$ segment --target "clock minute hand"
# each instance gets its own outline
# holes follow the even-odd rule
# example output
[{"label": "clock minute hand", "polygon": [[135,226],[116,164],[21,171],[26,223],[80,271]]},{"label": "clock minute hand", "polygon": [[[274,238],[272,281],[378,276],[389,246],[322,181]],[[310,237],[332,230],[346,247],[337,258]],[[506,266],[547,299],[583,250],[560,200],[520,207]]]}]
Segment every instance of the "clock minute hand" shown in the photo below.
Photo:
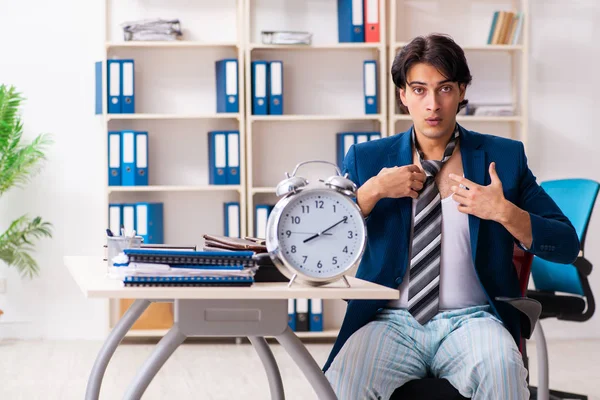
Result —
[{"label": "clock minute hand", "polygon": [[307,242],[316,238],[333,228],[338,225],[346,221],[348,217],[344,217],[344,218],[331,226],[320,232],[304,240],[303,243],[307,243]]},{"label": "clock minute hand", "polygon": [[[311,235],[314,233],[310,232],[288,232],[291,234],[306,234]],[[330,233],[325,233],[325,235],[333,235]]]}]

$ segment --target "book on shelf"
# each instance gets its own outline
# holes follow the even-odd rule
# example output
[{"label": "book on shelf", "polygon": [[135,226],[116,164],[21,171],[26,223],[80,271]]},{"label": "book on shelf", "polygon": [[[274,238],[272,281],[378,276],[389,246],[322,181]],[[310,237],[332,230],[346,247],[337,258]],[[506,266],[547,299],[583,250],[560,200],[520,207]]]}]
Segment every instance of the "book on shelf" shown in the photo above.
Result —
[{"label": "book on shelf", "polygon": [[336,134],[336,159],[338,167],[342,168],[343,161],[347,153],[352,145],[374,140],[381,139],[381,133],[377,131],[371,132],[341,132]]},{"label": "book on shelf", "polygon": [[134,231],[143,238],[143,243],[148,244],[164,244],[164,208],[163,203],[139,202],[135,203],[109,203],[109,229],[114,236],[118,236],[131,235]]},{"label": "book on shelf", "polygon": [[209,181],[210,185],[240,185],[240,135],[239,130],[233,130],[231,131],[212,131],[208,132],[208,159]]},{"label": "book on shelf", "polygon": [[239,84],[238,79],[238,60],[234,58],[229,58],[215,61],[216,97],[217,113],[239,113],[239,99],[238,88]]},{"label": "book on shelf", "polygon": [[378,0],[337,0],[338,43],[375,43],[380,42],[380,13]]},{"label": "book on shelf", "polygon": [[493,15],[487,42],[488,45],[516,45],[519,43],[523,25],[524,16],[522,12],[504,11],[495,11]]},{"label": "book on shelf", "polygon": [[109,186],[148,186],[149,182],[148,167],[148,131],[139,131],[125,130],[123,131],[108,131],[108,182]]},{"label": "book on shelf", "polygon": [[274,206],[273,204],[256,204],[254,212],[255,214],[254,222],[255,220],[254,229],[254,237],[259,238],[266,238],[266,232],[268,219],[272,210],[273,210]]},{"label": "book on shelf", "polygon": [[288,324],[291,329],[296,332],[323,332],[323,299],[318,299],[298,298],[296,299],[288,299]]},{"label": "book on shelf", "polygon": [[265,61],[267,60],[253,60],[251,63],[252,109],[252,115],[283,115],[283,62],[279,60]]},{"label": "book on shelf", "polygon": [[[100,116],[104,112],[111,114],[131,114],[135,113],[135,61],[132,59],[118,59],[115,58],[104,61],[99,61],[95,63],[95,114]],[[106,65],[106,83],[104,86],[103,77],[103,66]],[[103,104],[103,91],[106,91],[106,98],[107,102]]]},{"label": "book on shelf", "polygon": [[227,202],[223,204],[224,236],[228,237],[241,238],[241,214],[240,203],[236,201],[231,202]]}]

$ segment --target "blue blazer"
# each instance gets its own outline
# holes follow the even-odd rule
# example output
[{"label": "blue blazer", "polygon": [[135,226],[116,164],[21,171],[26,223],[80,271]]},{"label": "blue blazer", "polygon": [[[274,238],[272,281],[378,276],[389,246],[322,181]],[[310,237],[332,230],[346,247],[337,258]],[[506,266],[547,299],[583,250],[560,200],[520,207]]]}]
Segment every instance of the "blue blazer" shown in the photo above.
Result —
[{"label": "blue blazer", "polygon": [[[490,185],[489,164],[494,161],[506,199],[530,213],[533,241],[529,251],[535,255],[552,262],[570,264],[577,258],[580,246],[575,229],[553,201],[537,183],[536,179],[528,167],[523,144],[517,141],[469,131],[460,126],[460,149],[464,173],[466,178],[480,185]],[[412,219],[412,198],[380,199],[366,220],[368,236],[366,249],[356,274],[359,278],[396,289],[402,282],[408,263],[409,238]],[[502,320],[518,345],[520,338],[520,322],[519,312],[508,304],[496,301],[497,296],[520,297],[519,280],[512,262],[513,250],[516,239],[499,223],[469,215],[469,224],[472,254],[476,272],[494,313]],[[359,187],[385,167],[402,166],[412,164],[412,151],[411,128],[407,131],[397,135],[355,145],[350,148],[344,160],[343,170]],[[388,300],[351,300],[348,304],[346,314],[337,339],[323,370],[327,370],[335,357],[346,341],[352,334],[370,321],[381,308],[385,307]]]}]

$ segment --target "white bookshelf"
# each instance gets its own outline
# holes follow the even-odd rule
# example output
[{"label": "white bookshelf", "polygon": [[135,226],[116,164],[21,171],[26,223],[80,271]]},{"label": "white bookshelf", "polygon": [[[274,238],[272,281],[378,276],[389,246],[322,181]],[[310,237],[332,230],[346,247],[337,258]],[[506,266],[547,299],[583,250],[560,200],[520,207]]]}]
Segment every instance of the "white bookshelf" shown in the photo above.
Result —
[{"label": "white bookshelf", "polygon": [[340,43],[322,44],[300,45],[278,45],[266,44],[252,43],[247,45],[249,50],[267,49],[276,50],[290,50],[294,51],[301,50],[319,50],[332,51],[338,50],[342,51],[368,49],[379,50],[382,44],[374,43]]},{"label": "white bookshelf", "polygon": [[[498,122],[521,122],[524,118],[520,116],[481,116],[461,115],[457,115],[457,121],[460,122]],[[390,117],[392,122],[403,121],[412,121],[410,115],[402,114],[397,114]]]},{"label": "white bookshelf", "polygon": [[[521,45],[489,45],[486,44],[482,45],[468,45],[462,46],[463,50],[468,51],[487,51],[491,52],[514,51],[523,51],[524,47]],[[392,46],[396,52],[399,50],[409,42],[395,42]]]},{"label": "white bookshelf", "polygon": [[116,192],[125,192],[123,193],[132,192],[218,192],[229,191],[244,192],[242,185],[214,185],[192,186],[164,185],[149,185],[147,186],[112,186],[108,188],[109,193]]},{"label": "white bookshelf", "polygon": [[[247,147],[247,195],[248,235],[254,236],[254,204],[276,202],[275,188],[286,172],[291,173],[297,163],[311,159],[325,160],[335,162],[336,152],[336,133],[351,131],[379,131],[385,137],[388,121],[386,102],[387,79],[386,8],[385,0],[379,0],[381,41],[377,43],[339,43],[337,28],[337,1],[282,2],[275,0],[245,0],[245,18],[246,40],[245,47]],[[251,62],[255,60],[283,60],[283,98],[284,106],[283,115],[252,115],[252,101]],[[365,114],[364,107],[362,68],[364,60],[377,59],[379,114]],[[324,332],[297,332],[299,338],[336,338],[345,310],[345,302],[324,300]],[[279,29],[313,32],[312,45],[267,45],[260,43],[260,31]],[[323,179],[335,173],[331,166],[319,166],[315,168],[307,168],[297,172],[310,180]],[[346,88],[348,81],[354,84]]]},{"label": "white bookshelf", "polygon": [[369,115],[252,115],[247,118],[249,122],[262,121],[355,121],[359,120],[368,121],[384,121],[385,117],[380,114],[371,114]]},{"label": "white bookshelf", "polygon": [[[108,204],[143,201],[164,202],[165,243],[203,246],[202,233],[223,234],[223,202],[240,201],[241,232],[246,232],[246,182],[244,98],[243,0],[224,0],[210,6],[210,13],[205,12],[208,2],[171,4],[167,2],[140,3],[105,0],[105,40],[102,49],[103,114],[101,120],[103,125],[105,170],[107,170],[107,131],[128,129],[147,131],[149,136],[149,186],[108,186],[108,178],[104,173],[105,199],[103,213],[108,224]],[[214,130],[240,130],[240,185],[210,185],[208,175],[208,132]],[[107,114],[106,61],[112,58],[132,58],[135,62],[135,114]],[[172,16],[180,19],[184,33],[184,41],[125,42],[122,37],[121,23],[126,21]],[[215,62],[224,58],[238,58],[238,113],[216,113]],[[128,333],[130,337],[159,337],[165,334],[165,329],[136,329]],[[120,316],[119,300],[110,300],[108,328],[112,328]],[[214,18],[220,18],[224,23],[220,25],[214,23]]]},{"label": "white bookshelf", "polygon": [[[527,89],[528,79],[529,29],[530,11],[529,0],[509,0],[493,2],[478,2],[474,0],[463,0],[456,2],[409,0],[389,1],[389,14],[390,28],[388,32],[389,38],[389,71],[396,55],[411,38],[431,32],[441,32],[450,34],[465,52],[473,78],[472,84],[467,88],[466,98],[472,103],[487,101],[490,93],[503,93],[502,101],[516,104],[516,116],[486,116],[458,115],[457,119],[465,128],[512,138],[521,141],[527,146],[528,123],[528,96]],[[487,41],[493,15],[495,10],[518,11],[525,13],[519,45],[488,45]],[[410,116],[399,113],[396,103],[394,84],[388,72],[388,92],[389,136],[404,131],[411,126]],[[436,7],[434,12],[426,12],[429,7]]]},{"label": "white bookshelf", "polygon": [[204,42],[183,40],[181,41],[159,41],[127,42],[107,42],[105,45],[107,49],[122,48],[207,48],[230,47],[234,48],[239,46],[238,42]]},{"label": "white bookshelf", "polygon": [[251,188],[250,191],[252,194],[267,193],[271,193],[275,194],[276,192],[276,187],[253,187],[255,188]]},{"label": "white bookshelf", "polygon": [[166,114],[144,113],[138,113],[134,114],[106,114],[105,117],[107,121],[114,120],[199,120],[222,119],[240,119],[241,115],[238,113],[226,113],[204,114]]},{"label": "white bookshelf", "polygon": [[[284,178],[284,172],[291,172],[297,163],[309,159],[323,159],[335,162],[335,133],[344,131],[359,130],[381,131],[382,136],[386,136],[388,120],[386,105],[387,48],[385,31],[386,19],[386,0],[379,0],[381,41],[377,43],[339,43],[337,33],[337,1],[319,2],[309,1],[304,5],[292,5],[270,0],[245,0],[246,59],[246,97],[247,145],[248,235],[254,235],[254,208],[257,196],[272,202],[277,200],[274,194],[277,183]],[[282,60],[284,68],[284,115],[252,115],[252,101],[251,62],[255,60]],[[356,85],[352,93],[356,100],[348,110],[332,107],[333,98],[322,101],[322,107],[304,107],[298,104],[295,91],[306,90],[305,99],[319,98],[319,88],[302,86],[311,81],[313,76],[323,75],[320,81],[335,80],[334,68],[341,70],[353,67],[358,73],[354,77]],[[375,59],[378,63],[379,114],[365,114],[362,104],[362,60]],[[305,30],[313,32],[312,45],[267,45],[260,43],[260,31],[273,29]],[[273,162],[274,173],[263,174],[265,164],[269,162],[266,156],[276,150],[280,143],[269,146],[271,137],[276,141],[279,130],[292,131],[281,144],[289,143],[296,150],[291,157],[272,157],[283,162]],[[303,139],[301,135],[303,130],[309,131],[318,130],[318,135],[328,144],[318,145],[320,152],[310,152],[303,142],[312,141],[312,137]],[[330,166],[308,171],[316,178],[324,178],[334,173]],[[320,31],[324,24],[319,22],[319,28],[309,24],[318,19],[329,21],[330,26]],[[290,25],[286,28],[278,24],[282,20]],[[270,150],[262,153],[256,149],[266,147]],[[309,12],[313,6],[320,11]],[[304,74],[298,70],[309,71]],[[289,15],[295,15],[294,21]]]},{"label": "white bookshelf", "polygon": [[[254,236],[254,204],[276,202],[275,188],[286,172],[292,172],[297,163],[311,159],[336,161],[335,137],[337,132],[360,131],[378,131],[387,136],[406,130],[411,123],[410,115],[399,114],[395,102],[395,89],[389,72],[396,53],[414,36],[436,31],[449,33],[465,50],[474,81],[467,91],[467,98],[474,103],[486,94],[507,91],[503,95],[518,105],[518,115],[505,117],[458,116],[457,120],[467,128],[522,140],[526,145],[528,124],[527,97],[529,0],[513,0],[494,2],[426,0],[379,0],[381,43],[337,43],[337,0],[308,0],[300,2],[283,2],[279,0],[223,0],[218,3],[160,4],[142,5],[106,0],[106,33],[103,49],[105,60],[112,56],[136,59],[136,65],[136,114],[104,114],[102,120],[106,131],[125,129],[146,130],[161,150],[155,156],[163,165],[173,165],[173,170],[161,172],[144,187],[106,187],[106,205],[112,201],[164,201],[179,209],[178,221],[200,226],[188,232],[165,231],[166,239],[185,243],[203,233],[222,231],[222,202],[240,200],[243,236]],[[206,131],[236,129],[240,131],[241,185],[209,186],[202,154],[206,154]],[[252,115],[251,64],[253,60],[283,60],[284,92],[284,115]],[[119,37],[120,21],[178,14],[184,28],[190,28],[185,41],[169,42],[123,42]],[[214,103],[214,60],[230,57],[238,58],[239,114],[216,114]],[[486,45],[493,10],[522,10],[526,16],[520,43],[516,45]],[[379,113],[371,116],[364,113],[362,62],[368,59],[377,59]],[[297,332],[300,338],[336,338],[345,310],[345,302],[326,300],[324,304],[324,332]],[[314,39],[312,45],[265,45],[261,43],[260,30],[311,30]],[[153,66],[137,71],[153,59],[180,68],[172,74],[181,79],[174,82],[159,78],[166,69]],[[199,149],[199,159],[189,165],[201,170],[200,175],[186,174],[186,165],[180,166],[179,153],[189,157],[193,148]],[[331,167],[321,166],[298,171],[310,180],[326,178],[335,172]],[[185,207],[209,209],[201,224],[186,220],[181,211]],[[154,84],[171,95],[163,108],[148,101]],[[130,332],[129,337],[163,337],[165,329],[139,329]],[[211,31],[215,24],[208,20],[222,17],[229,21],[217,38]],[[111,302],[110,328],[115,324],[116,302]],[[128,8],[128,14],[118,12],[122,8]],[[189,88],[185,76],[191,76]],[[165,209],[165,225],[169,215]]]}]

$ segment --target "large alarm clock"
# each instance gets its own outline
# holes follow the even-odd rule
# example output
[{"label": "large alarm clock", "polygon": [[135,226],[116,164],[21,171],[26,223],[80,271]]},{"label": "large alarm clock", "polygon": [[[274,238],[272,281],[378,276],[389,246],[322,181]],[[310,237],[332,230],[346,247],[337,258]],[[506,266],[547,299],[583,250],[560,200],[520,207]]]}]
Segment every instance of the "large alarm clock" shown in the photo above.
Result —
[{"label": "large alarm clock", "polygon": [[[281,198],[274,207],[269,216],[266,229],[266,246],[272,260],[281,273],[290,279],[289,285],[296,281],[315,286],[323,285],[342,279],[349,286],[345,275],[352,273],[359,264],[366,246],[366,228],[364,216],[354,200],[357,188],[353,182],[341,173],[335,164],[325,161],[306,161],[297,165],[291,176],[286,172],[286,179],[279,183],[275,192]],[[307,163],[326,163],[335,167],[337,174],[321,181],[322,185],[309,186],[307,179],[295,175],[298,168]]]}]

